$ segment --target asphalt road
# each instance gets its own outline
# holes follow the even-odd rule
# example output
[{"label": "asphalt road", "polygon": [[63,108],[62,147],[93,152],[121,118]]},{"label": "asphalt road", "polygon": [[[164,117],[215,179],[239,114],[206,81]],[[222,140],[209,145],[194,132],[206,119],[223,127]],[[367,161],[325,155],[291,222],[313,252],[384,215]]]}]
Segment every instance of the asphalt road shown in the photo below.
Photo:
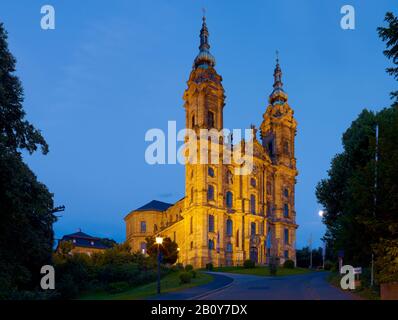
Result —
[{"label": "asphalt road", "polygon": [[275,277],[264,277],[238,274],[222,273],[222,275],[230,277],[234,280],[223,289],[196,297],[192,299],[205,300],[353,300],[357,297],[329,284],[326,279],[328,274],[325,272],[315,272],[305,274],[293,276]]}]

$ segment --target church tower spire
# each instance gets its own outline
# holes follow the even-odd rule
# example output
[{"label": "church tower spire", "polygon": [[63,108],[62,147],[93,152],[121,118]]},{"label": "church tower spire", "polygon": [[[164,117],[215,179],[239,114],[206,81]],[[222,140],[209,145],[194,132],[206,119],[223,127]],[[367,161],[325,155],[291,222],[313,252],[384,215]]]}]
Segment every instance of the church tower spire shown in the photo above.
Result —
[{"label": "church tower spire", "polygon": [[209,32],[206,23],[206,19],[205,15],[203,15],[202,20],[202,27],[200,31],[200,40],[199,53],[196,57],[194,61],[194,68],[201,66],[203,67],[208,66],[214,67],[215,65],[215,60],[214,56],[210,53],[209,48],[210,50],[209,37]]},{"label": "church tower spire", "polygon": [[276,55],[276,65],[274,71],[274,79],[273,90],[269,98],[269,102],[273,105],[275,103],[285,103],[288,99],[288,97],[283,88],[282,75],[282,70],[279,63],[279,53],[277,50]]}]

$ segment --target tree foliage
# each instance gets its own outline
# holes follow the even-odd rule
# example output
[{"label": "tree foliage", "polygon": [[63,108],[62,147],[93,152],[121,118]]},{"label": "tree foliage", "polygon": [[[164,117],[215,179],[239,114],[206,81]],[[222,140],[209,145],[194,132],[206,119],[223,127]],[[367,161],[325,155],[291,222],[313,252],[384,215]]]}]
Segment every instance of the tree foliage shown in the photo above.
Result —
[{"label": "tree foliage", "polygon": [[53,234],[52,225],[55,220],[53,212],[53,196],[48,190],[46,186],[38,181],[35,175],[24,162],[20,152],[24,150],[33,153],[40,146],[43,153],[48,153],[48,146],[38,130],[26,120],[22,104],[23,100],[23,92],[21,84],[15,73],[15,59],[8,50],[7,35],[2,24],[0,22],[0,297],[6,297],[21,290],[31,290],[39,285],[40,270],[42,266],[51,262],[51,255],[53,243]]},{"label": "tree foliage", "polygon": [[[170,238],[166,237],[163,240],[162,246],[161,244],[159,248],[162,256],[162,263],[169,264],[175,264],[178,258],[178,247],[177,243],[171,240]],[[146,238],[147,247],[147,251],[148,255],[149,255],[155,259],[156,259],[157,255],[157,246],[158,246],[155,242],[155,238],[153,237],[150,237]]]}]

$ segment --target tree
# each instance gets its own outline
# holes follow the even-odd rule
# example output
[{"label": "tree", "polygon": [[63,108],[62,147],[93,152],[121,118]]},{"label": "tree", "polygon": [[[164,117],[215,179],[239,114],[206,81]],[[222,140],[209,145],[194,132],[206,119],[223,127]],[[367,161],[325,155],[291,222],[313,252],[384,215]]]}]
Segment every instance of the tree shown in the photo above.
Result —
[{"label": "tree", "polygon": [[[171,239],[167,237],[163,239],[163,241],[162,245],[160,245],[159,249],[162,255],[162,262],[166,264],[173,264],[177,261],[178,255],[178,247],[177,243],[171,240]],[[159,246],[155,243],[155,239],[153,237],[150,237],[146,238],[147,247],[147,251],[148,255],[149,255],[155,259],[156,259],[157,255],[157,246]]]},{"label": "tree", "polygon": [[[390,67],[385,70],[396,79],[398,80],[398,20],[396,16],[392,13],[388,12],[385,17],[385,21],[388,23],[388,27],[380,27],[377,29],[379,34],[382,40],[386,42],[387,48],[384,52],[385,56],[389,59],[391,59],[395,67]],[[398,91],[391,92],[391,97],[398,103]]]},{"label": "tree", "polygon": [[22,160],[21,151],[25,150],[32,154],[39,146],[45,155],[48,151],[48,146],[38,130],[25,119],[25,113],[22,106],[23,98],[22,87],[19,80],[14,74],[16,61],[9,51],[7,43],[7,34],[0,22],[0,297],[6,298],[13,292],[21,290],[32,290],[40,284],[40,270],[43,265],[51,263],[51,258],[53,243],[53,232],[52,225],[56,219],[53,213],[54,209],[53,196],[44,184],[38,182],[36,176]]}]

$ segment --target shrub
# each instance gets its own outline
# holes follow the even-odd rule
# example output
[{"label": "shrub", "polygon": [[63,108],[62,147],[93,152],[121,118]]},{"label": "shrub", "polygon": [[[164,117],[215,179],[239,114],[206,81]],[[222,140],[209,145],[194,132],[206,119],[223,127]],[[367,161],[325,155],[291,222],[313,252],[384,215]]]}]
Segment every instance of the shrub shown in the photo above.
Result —
[{"label": "shrub", "polygon": [[106,291],[107,291],[112,294],[123,292],[127,290],[130,286],[129,285],[126,281],[121,281],[119,282],[114,282],[107,285]]},{"label": "shrub", "polygon": [[188,263],[185,267],[185,271],[189,271],[188,272],[193,270],[193,266],[189,264]]},{"label": "shrub", "polygon": [[191,272],[189,272],[183,271],[185,272],[181,272],[179,276],[180,280],[180,283],[183,284],[190,283],[192,278],[192,276]]},{"label": "shrub", "polygon": [[333,263],[330,261],[325,261],[324,266],[324,270],[331,270],[333,267]]},{"label": "shrub", "polygon": [[254,268],[255,266],[255,262],[249,259],[248,259],[244,261],[243,267],[246,268]]},{"label": "shrub", "polygon": [[213,270],[213,264],[211,263],[207,263],[206,266],[206,270],[211,271]]},{"label": "shrub", "polygon": [[289,269],[293,269],[295,268],[295,264],[293,260],[288,259],[288,260],[285,261],[283,265],[283,267]]},{"label": "shrub", "polygon": [[197,273],[196,272],[195,270],[191,270],[190,272],[192,276],[192,278],[196,278]]}]

